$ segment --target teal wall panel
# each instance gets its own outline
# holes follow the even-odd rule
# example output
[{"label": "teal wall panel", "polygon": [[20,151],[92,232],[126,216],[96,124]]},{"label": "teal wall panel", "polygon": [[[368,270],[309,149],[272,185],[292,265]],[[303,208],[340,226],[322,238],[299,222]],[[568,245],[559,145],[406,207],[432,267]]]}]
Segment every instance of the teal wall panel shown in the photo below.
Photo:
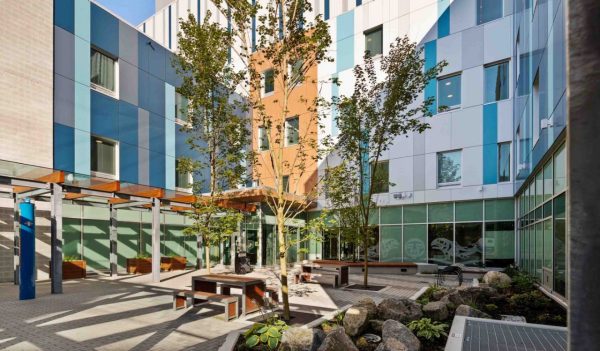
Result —
[{"label": "teal wall panel", "polygon": [[450,0],[440,0],[438,3],[438,15],[439,17],[437,22],[437,26],[438,38],[442,38],[449,35],[450,31]]},{"label": "teal wall panel", "polygon": [[497,138],[498,133],[497,128],[497,103],[492,103],[483,106],[483,184],[493,184],[497,183],[498,176],[497,178],[498,153]]},{"label": "teal wall panel", "polygon": [[74,154],[74,169],[75,173],[85,175],[89,175],[91,167],[91,149],[90,151],[91,138],[90,133],[78,129],[74,129],[74,139],[75,143]]},{"label": "teal wall panel", "polygon": [[88,42],[90,41],[90,0],[74,0],[74,27],[75,35],[83,39]]},{"label": "teal wall panel", "polygon": [[[424,68],[427,70],[433,68],[437,63],[437,45],[435,40],[428,42],[424,44],[424,53],[425,61]],[[434,101],[429,108],[429,112],[433,115],[437,113],[437,103],[436,99],[437,91],[437,80],[432,78],[427,84],[425,88],[424,94],[426,99],[433,97]]]},{"label": "teal wall panel", "polygon": [[74,63],[75,67],[74,74],[75,81],[89,87],[90,83],[90,43],[76,36],[74,40]]}]

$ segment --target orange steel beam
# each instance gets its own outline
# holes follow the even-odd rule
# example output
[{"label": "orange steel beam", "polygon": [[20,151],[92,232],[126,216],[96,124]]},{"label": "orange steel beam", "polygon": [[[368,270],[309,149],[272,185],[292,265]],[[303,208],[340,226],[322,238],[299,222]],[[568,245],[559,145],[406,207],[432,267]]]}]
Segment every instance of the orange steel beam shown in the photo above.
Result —
[{"label": "orange steel beam", "polygon": [[109,204],[120,204],[129,202],[131,201],[127,199],[117,198],[110,198],[108,201]]},{"label": "orange steel beam", "polygon": [[31,187],[19,186],[13,186],[13,193],[20,193],[28,191],[35,189]]},{"label": "orange steel beam", "polygon": [[75,193],[66,193],[64,199],[68,200],[72,200],[77,199],[88,197],[90,195],[85,194]]},{"label": "orange steel beam", "polygon": [[37,178],[36,181],[44,182],[49,183],[64,183],[65,179],[65,176],[64,171],[55,171],[50,174]]},{"label": "orange steel beam", "polygon": [[89,187],[91,190],[95,190],[109,192],[118,192],[120,189],[120,182],[118,181],[114,181],[112,182],[104,183],[92,185]]}]

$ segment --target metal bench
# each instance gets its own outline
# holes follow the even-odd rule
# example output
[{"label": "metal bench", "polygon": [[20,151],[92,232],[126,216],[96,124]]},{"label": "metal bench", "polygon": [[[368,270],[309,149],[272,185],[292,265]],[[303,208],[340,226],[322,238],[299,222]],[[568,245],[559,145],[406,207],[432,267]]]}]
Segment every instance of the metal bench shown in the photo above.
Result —
[{"label": "metal bench", "polygon": [[197,304],[206,303],[217,304],[224,307],[223,319],[227,321],[238,318],[238,296],[223,295],[214,293],[188,290],[173,291],[173,309],[175,310],[192,307]]},{"label": "metal bench", "polygon": [[437,285],[443,285],[445,278],[446,275],[457,275],[459,286],[461,286],[463,282],[463,273],[461,267],[455,265],[451,265],[437,270],[436,279]]}]

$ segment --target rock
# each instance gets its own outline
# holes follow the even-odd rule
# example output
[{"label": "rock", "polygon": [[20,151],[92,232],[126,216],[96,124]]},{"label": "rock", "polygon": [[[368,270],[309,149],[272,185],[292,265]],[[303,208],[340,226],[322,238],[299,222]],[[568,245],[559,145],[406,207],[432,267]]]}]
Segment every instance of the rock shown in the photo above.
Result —
[{"label": "rock", "polygon": [[510,287],[512,281],[510,277],[506,274],[501,272],[495,271],[488,271],[483,277],[482,282],[488,284],[491,288],[504,289]]},{"label": "rock", "polygon": [[430,302],[423,307],[423,311],[424,315],[430,318],[435,321],[442,321],[448,318],[448,309],[445,302],[441,301],[437,301],[433,302]]},{"label": "rock", "polygon": [[485,287],[479,286],[481,287],[472,287],[460,288],[456,290],[462,300],[462,305],[469,301],[474,303],[481,302],[485,302],[497,296],[498,296],[497,290],[493,288],[489,287]]},{"label": "rock", "polygon": [[420,319],[422,315],[421,305],[407,298],[386,298],[378,306],[378,318],[385,320],[392,319],[403,323],[407,323],[414,320]]},{"label": "rock", "polygon": [[382,337],[383,341],[377,349],[379,351],[396,351],[400,350],[407,351],[419,351],[421,347],[419,339],[403,324],[394,320],[386,320],[383,326]]},{"label": "rock", "polygon": [[433,300],[438,301],[442,299],[442,298],[448,294],[449,290],[445,289],[440,289],[442,290],[438,290],[434,292],[433,292],[432,296]]},{"label": "rock", "polygon": [[354,344],[343,328],[340,327],[329,333],[325,338],[320,346],[316,351],[358,351],[358,348]]},{"label": "rock", "polygon": [[490,319],[492,317],[489,315],[479,310],[463,304],[463,305],[458,306],[455,312],[455,316],[463,316],[479,318],[486,318]]},{"label": "rock", "polygon": [[370,320],[376,317],[377,315],[377,306],[373,299],[369,297],[365,297],[358,301],[354,306],[358,306],[366,308],[368,312],[368,319]]},{"label": "rock", "polygon": [[460,294],[457,290],[453,289],[454,290],[450,291],[448,295],[446,295],[448,299],[448,301],[456,306],[458,306],[465,303],[464,302],[464,301]]},{"label": "rock", "polygon": [[[374,351],[378,346],[381,339],[379,336],[371,334],[366,334],[356,339],[356,344],[357,348],[361,351]],[[370,335],[374,335],[373,336],[378,338],[379,340],[374,342],[369,340],[368,336]]]},{"label": "rock", "polygon": [[381,335],[384,321],[382,320],[370,320],[369,323],[369,328],[374,332],[377,334]]},{"label": "rock", "polygon": [[282,336],[280,350],[289,351],[316,351],[323,341],[325,337],[325,333],[319,329],[313,329],[294,327],[292,327],[285,331]]},{"label": "rock", "polygon": [[368,324],[369,318],[369,313],[367,307],[357,306],[353,306],[347,310],[344,316],[343,323],[345,329],[347,334],[351,336],[356,336],[362,333],[366,328]]}]

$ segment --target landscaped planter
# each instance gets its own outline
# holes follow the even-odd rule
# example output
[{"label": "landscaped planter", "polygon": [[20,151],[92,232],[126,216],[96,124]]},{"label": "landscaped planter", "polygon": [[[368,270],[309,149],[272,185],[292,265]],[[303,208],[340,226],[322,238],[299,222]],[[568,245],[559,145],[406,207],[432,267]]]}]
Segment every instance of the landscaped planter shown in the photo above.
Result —
[{"label": "landscaped planter", "polygon": [[[63,261],[62,266],[62,280],[71,279],[77,279],[86,278],[86,260],[69,260],[67,261]],[[49,274],[52,278],[52,261],[50,261],[49,264],[50,269]]]},{"label": "landscaped planter", "polygon": [[135,274],[138,273],[142,274],[147,273],[151,273],[152,269],[152,263],[151,258],[127,258],[126,263],[127,273],[131,273]]},{"label": "landscaped planter", "polygon": [[187,262],[187,258],[186,257],[178,256],[172,256],[170,257],[161,257],[161,270],[167,271],[178,270],[184,270],[186,267]]}]

